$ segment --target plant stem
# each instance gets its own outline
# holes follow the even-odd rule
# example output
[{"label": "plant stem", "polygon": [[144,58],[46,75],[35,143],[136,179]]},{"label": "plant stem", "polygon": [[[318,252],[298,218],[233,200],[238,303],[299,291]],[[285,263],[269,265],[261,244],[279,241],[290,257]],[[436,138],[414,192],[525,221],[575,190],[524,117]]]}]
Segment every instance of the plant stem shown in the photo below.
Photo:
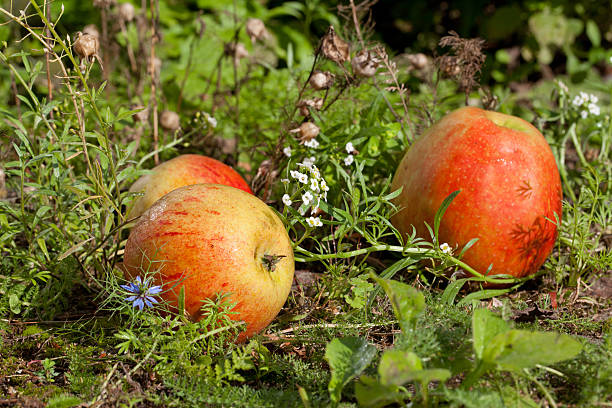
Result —
[{"label": "plant stem", "polygon": [[467,389],[473,386],[480,377],[490,368],[490,364],[487,364],[480,359],[475,369],[467,375],[461,386],[463,388]]}]

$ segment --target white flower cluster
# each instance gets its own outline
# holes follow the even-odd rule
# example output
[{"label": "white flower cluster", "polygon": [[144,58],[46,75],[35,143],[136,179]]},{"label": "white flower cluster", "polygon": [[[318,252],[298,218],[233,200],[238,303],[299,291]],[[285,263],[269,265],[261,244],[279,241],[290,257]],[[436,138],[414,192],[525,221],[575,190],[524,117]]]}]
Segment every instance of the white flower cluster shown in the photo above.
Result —
[{"label": "white flower cluster", "polygon": [[348,142],[345,146],[346,152],[349,154],[344,158],[344,162],[345,166],[349,166],[354,162],[354,158],[353,153],[357,152],[352,143],[353,142]]},{"label": "white flower cluster", "polygon": [[304,142],[304,146],[315,149],[319,147],[319,142],[314,138]]},{"label": "white flower cluster", "polygon": [[[304,216],[309,209],[313,216],[306,219],[307,225],[313,228],[318,227],[323,225],[319,217],[313,215],[318,212],[321,200],[327,201],[327,193],[329,189],[328,185],[315,164],[315,157],[306,157],[302,163],[298,163],[299,170],[290,170],[290,177],[298,182],[298,191],[294,196],[299,196],[302,202],[298,208],[299,215]],[[285,205],[289,206],[293,204],[292,197],[288,194],[284,194],[282,200]],[[283,183],[288,184],[289,180],[284,179]]]},{"label": "white flower cluster", "polygon": [[283,154],[287,157],[291,157],[292,155],[292,151],[291,147],[287,147],[283,148]]},{"label": "white flower cluster", "polygon": [[597,96],[583,92],[579,92],[581,93],[573,98],[572,105],[577,108],[580,108],[580,117],[585,118],[589,116],[589,114],[596,116],[600,115],[600,108],[597,104],[598,100]]}]

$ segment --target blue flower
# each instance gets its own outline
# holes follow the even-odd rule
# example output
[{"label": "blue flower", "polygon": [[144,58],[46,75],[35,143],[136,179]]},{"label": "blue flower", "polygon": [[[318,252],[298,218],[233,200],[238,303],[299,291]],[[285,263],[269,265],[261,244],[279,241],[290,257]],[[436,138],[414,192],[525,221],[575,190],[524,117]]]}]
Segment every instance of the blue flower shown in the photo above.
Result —
[{"label": "blue flower", "polygon": [[138,307],[141,311],[145,306],[149,307],[153,307],[153,304],[159,301],[152,296],[153,295],[159,294],[162,290],[161,286],[153,286],[149,287],[151,280],[149,277],[143,282],[140,276],[137,276],[134,281],[124,285],[119,286],[134,295],[125,298],[126,301],[131,302],[133,307]]}]

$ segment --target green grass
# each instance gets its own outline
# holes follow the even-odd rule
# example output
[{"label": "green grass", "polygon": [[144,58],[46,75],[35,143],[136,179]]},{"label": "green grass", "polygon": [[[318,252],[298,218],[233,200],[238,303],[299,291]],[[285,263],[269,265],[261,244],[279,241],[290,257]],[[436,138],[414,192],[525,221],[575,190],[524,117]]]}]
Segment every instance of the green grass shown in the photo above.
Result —
[{"label": "green grass", "polygon": [[[161,1],[158,28],[163,35],[155,50],[163,65],[160,77],[150,76],[150,22],[106,25],[110,33],[100,52],[105,71],[95,62],[78,69],[80,61],[65,38],[84,21],[74,21],[75,3],[68,1],[60,24],[53,26],[50,64],[63,80],[47,75],[45,54],[41,53],[45,4],[32,3],[27,20],[11,9],[0,9],[0,48],[0,166],[6,174],[7,196],[0,198],[0,403],[19,405],[44,402],[53,407],[100,403],[112,406],[207,406],[282,407],[357,406],[366,397],[386,395],[414,406],[612,406],[612,325],[609,316],[612,299],[594,296],[584,287],[610,272],[612,265],[610,238],[612,185],[610,100],[612,87],[596,70],[609,63],[603,54],[590,59],[585,80],[565,76],[536,83],[526,95],[513,93],[505,82],[491,87],[502,112],[521,116],[538,126],[551,146],[563,181],[564,207],[556,247],[535,278],[503,281],[512,287],[490,291],[478,287],[487,278],[433,244],[442,212],[434,224],[430,241],[403,238],[387,221],[394,212],[390,179],[405,149],[431,123],[464,103],[465,95],[456,82],[433,69],[393,68],[384,54],[376,78],[354,77],[348,62],[341,66],[321,55],[305,21],[338,23],[338,18],[316,4],[285,3],[272,12],[256,2],[213,6],[199,18],[184,7]],[[277,210],[293,242],[298,270],[316,274],[315,281],[293,291],[279,316],[266,331],[243,345],[232,344],[237,327],[230,325],[230,307],[224,297],[205,303],[205,320],[195,324],[180,316],[159,315],[159,308],[140,311],[125,301],[124,278],[119,267],[131,223],[124,212],[136,195],[128,191],[131,184],[156,163],[184,153],[208,154],[234,166],[249,180],[257,195]],[[479,334],[491,340],[505,323],[487,315],[491,332],[478,332],[473,313],[483,307],[490,308],[527,341],[509,344],[525,347],[525,366],[515,370],[497,360],[488,367],[476,348]],[[320,128],[317,149],[302,144],[291,131],[300,125],[297,100],[326,96],[304,86],[313,68],[332,71],[336,78],[321,111],[311,110],[311,121]],[[293,181],[290,171],[298,170],[328,184],[327,199],[321,201],[323,227],[311,228],[298,203],[308,187]],[[277,40],[252,45],[242,26],[248,16],[262,18]],[[154,111],[178,110],[182,127],[176,131],[152,127]],[[538,361],[549,332],[566,342],[549,365]],[[587,108],[574,101],[580,90],[598,95],[601,114],[581,114]],[[224,46],[235,41],[245,43],[252,57],[236,61],[223,53]],[[363,46],[351,19],[342,23],[341,37],[351,42],[353,53]],[[320,175],[297,166],[313,156]],[[453,275],[462,268],[477,275],[466,282]],[[349,141],[358,151],[352,164],[345,163]],[[83,14],[97,21],[103,10],[89,8]],[[400,375],[411,378],[398,385],[385,382]],[[485,93],[481,88],[468,94],[475,103]],[[60,16],[59,4],[51,4],[52,22]],[[372,277],[392,279],[393,291]],[[286,192],[296,204],[287,207],[281,200]],[[149,115],[144,121],[136,119],[146,105]],[[418,293],[401,286],[398,281],[418,288]],[[103,11],[113,17],[114,7]],[[291,158],[282,152],[290,146]]]}]

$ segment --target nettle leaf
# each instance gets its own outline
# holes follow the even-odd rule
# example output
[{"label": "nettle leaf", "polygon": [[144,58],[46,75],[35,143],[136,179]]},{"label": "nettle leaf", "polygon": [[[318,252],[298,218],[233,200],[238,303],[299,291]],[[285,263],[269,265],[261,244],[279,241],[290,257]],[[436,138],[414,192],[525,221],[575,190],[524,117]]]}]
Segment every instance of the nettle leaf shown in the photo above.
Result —
[{"label": "nettle leaf", "polygon": [[342,389],[348,384],[348,382],[357,376],[370,364],[376,353],[376,349],[373,345],[368,344],[366,340],[358,337],[347,337],[334,339],[326,345],[325,358],[331,369],[331,377],[328,388],[332,402],[336,403],[340,401]]},{"label": "nettle leaf", "polygon": [[510,330],[508,324],[502,319],[496,316],[490,311],[487,309],[480,308],[474,310],[472,318],[473,344],[475,353],[478,359],[483,359],[484,349],[491,345],[491,340],[497,336]]},{"label": "nettle leaf", "polygon": [[500,334],[493,339],[492,343],[496,350],[495,361],[501,369],[512,371],[516,371],[526,368],[532,367],[537,364],[548,365],[573,358],[582,350],[582,346],[579,342],[568,335],[551,332],[532,332],[525,330],[510,330],[510,331]]},{"label": "nettle leaf", "polygon": [[394,313],[399,321],[400,326],[403,331],[408,331],[413,327],[419,314],[425,309],[425,300],[423,294],[413,287],[401,282],[379,278],[374,276],[373,279],[382,286],[392,305]]}]

